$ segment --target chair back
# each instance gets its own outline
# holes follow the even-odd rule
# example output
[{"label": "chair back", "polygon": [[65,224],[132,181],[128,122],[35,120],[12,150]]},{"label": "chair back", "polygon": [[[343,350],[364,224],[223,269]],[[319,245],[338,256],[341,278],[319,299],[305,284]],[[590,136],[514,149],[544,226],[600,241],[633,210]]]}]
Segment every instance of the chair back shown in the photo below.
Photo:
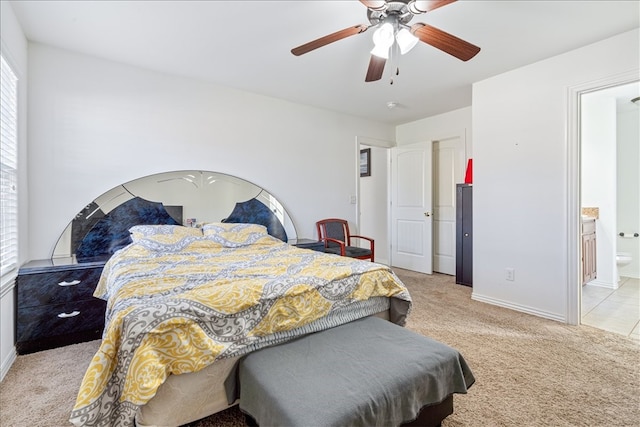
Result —
[{"label": "chair back", "polygon": [[[350,234],[348,223],[346,220],[334,218],[319,220],[316,223],[319,240],[324,241],[325,245],[325,252],[364,260],[368,259],[373,263],[375,258],[375,243],[373,238],[368,237],[357,234]],[[368,242],[369,247],[351,246],[351,239],[352,237],[360,242]]]},{"label": "chair back", "polygon": [[[320,239],[330,238],[342,241],[348,246],[350,246],[350,236],[348,222],[345,220],[333,218],[326,219],[316,222],[317,227],[318,237]],[[326,241],[326,247],[340,247],[337,243],[329,241]]]}]

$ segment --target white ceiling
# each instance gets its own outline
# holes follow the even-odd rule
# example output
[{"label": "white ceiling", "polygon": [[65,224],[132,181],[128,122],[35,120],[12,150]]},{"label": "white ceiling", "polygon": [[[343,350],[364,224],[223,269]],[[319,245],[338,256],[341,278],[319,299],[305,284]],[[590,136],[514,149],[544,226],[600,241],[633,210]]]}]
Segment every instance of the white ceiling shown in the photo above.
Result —
[{"label": "white ceiling", "polygon": [[[28,40],[158,71],[194,78],[286,100],[394,124],[400,124],[471,105],[471,83],[640,27],[640,1],[478,1],[459,1],[414,18],[410,23],[425,22],[483,48],[479,54],[468,62],[463,62],[422,42],[397,62],[401,73],[389,84],[391,67],[388,62],[383,78],[377,82],[364,83],[373,30],[344,39],[298,57],[290,53],[291,48],[353,25],[368,24],[365,7],[358,1],[210,1],[11,1]],[[389,100],[399,104],[394,110],[387,107]]]}]

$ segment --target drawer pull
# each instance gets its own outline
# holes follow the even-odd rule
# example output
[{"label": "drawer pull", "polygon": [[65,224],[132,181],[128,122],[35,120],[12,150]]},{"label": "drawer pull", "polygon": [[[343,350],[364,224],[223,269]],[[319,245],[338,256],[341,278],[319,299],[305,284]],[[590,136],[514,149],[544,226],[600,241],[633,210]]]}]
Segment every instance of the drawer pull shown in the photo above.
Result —
[{"label": "drawer pull", "polygon": [[70,313],[61,313],[57,315],[60,318],[67,318],[74,317],[80,314],[80,311],[77,311],[77,310]]},{"label": "drawer pull", "polygon": [[79,280],[74,280],[70,282],[65,281],[59,282],[58,285],[62,287],[73,286],[80,284],[82,282]]}]

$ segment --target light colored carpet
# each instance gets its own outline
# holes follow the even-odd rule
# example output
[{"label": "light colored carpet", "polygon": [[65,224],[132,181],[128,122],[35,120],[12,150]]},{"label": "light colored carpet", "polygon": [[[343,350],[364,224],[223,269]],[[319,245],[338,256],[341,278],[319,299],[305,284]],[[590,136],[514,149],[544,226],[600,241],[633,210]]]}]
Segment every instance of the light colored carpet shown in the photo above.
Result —
[{"label": "light colored carpet", "polygon": [[[477,379],[467,395],[456,395],[454,399],[455,413],[445,420],[443,426],[637,426],[640,419],[640,347],[638,343],[622,336],[585,326],[570,326],[470,300],[471,288],[454,284],[454,277],[439,274],[427,275],[401,270],[395,270],[410,291],[415,304],[406,327],[452,346],[462,353]],[[66,426],[82,376],[99,342],[94,341],[19,357],[0,386],[0,427]],[[244,425],[242,416],[236,407],[189,425],[192,427],[234,427]]]}]

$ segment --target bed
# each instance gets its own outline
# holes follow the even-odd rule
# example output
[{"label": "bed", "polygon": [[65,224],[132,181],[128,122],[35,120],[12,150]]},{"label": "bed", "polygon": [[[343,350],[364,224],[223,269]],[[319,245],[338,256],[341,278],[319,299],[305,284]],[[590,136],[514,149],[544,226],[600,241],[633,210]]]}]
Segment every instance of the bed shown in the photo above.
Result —
[{"label": "bed", "polygon": [[181,425],[225,409],[235,403],[235,366],[239,358],[253,351],[369,316],[380,316],[402,326],[411,309],[411,298],[406,288],[393,272],[384,265],[297,248],[270,235],[262,224],[207,223],[200,228],[171,225],[138,225],[130,228],[132,242],[114,253],[106,264],[94,295],[107,301],[106,323],[101,344],[85,374],[70,420],[74,425],[105,425],[124,426]]}]

